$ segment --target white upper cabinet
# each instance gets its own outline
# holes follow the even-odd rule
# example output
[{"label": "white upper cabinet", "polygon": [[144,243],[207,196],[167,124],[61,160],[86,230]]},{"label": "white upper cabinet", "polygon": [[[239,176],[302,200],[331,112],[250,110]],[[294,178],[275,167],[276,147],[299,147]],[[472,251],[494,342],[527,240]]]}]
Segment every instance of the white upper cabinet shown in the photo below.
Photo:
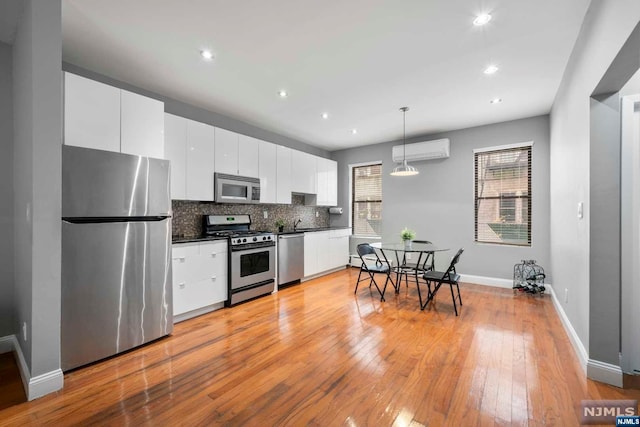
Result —
[{"label": "white upper cabinet", "polygon": [[317,194],[317,182],[316,178],[317,170],[317,165],[316,156],[303,152],[295,150],[292,150],[291,161],[291,190],[294,192],[308,194]]},{"label": "white upper cabinet", "polygon": [[335,206],[337,203],[337,162],[332,160],[318,157],[317,160],[317,191],[316,204],[319,206]]},{"label": "white upper cabinet", "polygon": [[186,200],[186,178],[187,168],[186,159],[187,119],[169,114],[165,114],[165,132],[164,136],[165,146],[165,158],[171,162],[171,199]]},{"label": "white upper cabinet", "polygon": [[327,206],[336,206],[338,203],[338,171],[337,162],[333,160],[328,160],[327,164],[328,166],[327,173],[328,189]]},{"label": "white upper cabinet", "polygon": [[69,73],[65,72],[64,127],[64,144],[164,159],[164,103],[159,101],[126,91]]},{"label": "white upper cabinet", "polygon": [[283,204],[291,204],[291,194],[292,190],[291,183],[291,177],[292,151],[289,147],[277,146],[276,151],[276,164],[277,168],[276,175],[276,203]]},{"label": "white upper cabinet", "polygon": [[110,86],[66,72],[65,71],[64,94],[65,103],[64,114],[64,144],[69,145],[118,152],[120,151],[120,89]]},{"label": "white upper cabinet", "polygon": [[169,114],[165,114],[165,157],[171,161],[171,195],[172,199],[184,200],[213,201],[214,192],[213,187],[214,153],[214,130],[212,126]]},{"label": "white upper cabinet", "polygon": [[215,128],[215,172],[236,175],[238,175],[238,162],[239,154],[238,150],[239,134],[220,128]]},{"label": "white upper cabinet", "polygon": [[158,158],[164,158],[164,103],[150,98],[127,91],[121,90],[121,152],[129,154]]},{"label": "white upper cabinet", "polygon": [[258,139],[243,135],[239,135],[238,146],[238,175],[242,176],[258,178],[260,177],[259,168],[259,141]]},{"label": "white upper cabinet", "polygon": [[277,203],[277,145],[263,141],[259,141],[258,144],[259,172],[260,184],[260,203]]},{"label": "white upper cabinet", "polygon": [[214,181],[215,147],[214,143],[215,133],[215,128],[209,125],[191,120],[187,120],[186,171],[186,198],[189,200],[210,201],[214,201]]}]

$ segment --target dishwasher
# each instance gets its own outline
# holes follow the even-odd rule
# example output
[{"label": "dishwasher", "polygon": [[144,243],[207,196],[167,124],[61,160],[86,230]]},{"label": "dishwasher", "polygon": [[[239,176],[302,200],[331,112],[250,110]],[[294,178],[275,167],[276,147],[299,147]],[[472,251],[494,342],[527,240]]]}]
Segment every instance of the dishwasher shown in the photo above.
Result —
[{"label": "dishwasher", "polygon": [[304,233],[299,233],[295,234],[289,234],[279,235],[278,240],[278,286],[299,282],[304,275]]}]

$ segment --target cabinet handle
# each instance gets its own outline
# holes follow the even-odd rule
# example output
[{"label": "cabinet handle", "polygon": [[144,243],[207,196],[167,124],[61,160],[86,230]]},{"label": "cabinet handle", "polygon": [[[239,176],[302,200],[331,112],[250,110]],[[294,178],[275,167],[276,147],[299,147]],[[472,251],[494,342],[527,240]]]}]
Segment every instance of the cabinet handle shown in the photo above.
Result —
[{"label": "cabinet handle", "polygon": [[218,255],[215,253],[211,253],[212,258],[213,257],[216,257]]},{"label": "cabinet handle", "polygon": [[186,285],[186,283],[185,282],[181,282],[180,284],[179,282],[179,287],[180,289],[184,289]]},{"label": "cabinet handle", "polygon": [[174,261],[178,261],[183,262],[185,261],[185,257],[177,257],[173,258]]},{"label": "cabinet handle", "polygon": [[217,278],[217,276],[212,276],[211,278],[212,280],[216,280]]}]

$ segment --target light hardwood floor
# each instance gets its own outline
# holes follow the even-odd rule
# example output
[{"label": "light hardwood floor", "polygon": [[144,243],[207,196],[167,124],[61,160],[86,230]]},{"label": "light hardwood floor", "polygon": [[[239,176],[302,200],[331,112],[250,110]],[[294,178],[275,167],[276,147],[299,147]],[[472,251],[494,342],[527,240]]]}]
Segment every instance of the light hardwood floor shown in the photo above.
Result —
[{"label": "light hardwood floor", "polygon": [[389,291],[385,303],[364,285],[353,295],[357,269],[350,269],[285,289],[273,295],[177,324],[172,336],[114,358],[67,374],[63,391],[0,411],[0,425],[143,425],[336,426],[547,425],[570,426],[579,424],[578,411],[582,399],[640,398],[640,391],[624,390],[587,380],[579,365],[549,296],[513,295],[513,291],[468,284],[460,285],[464,305],[458,318],[454,315],[448,288],[443,288],[432,305],[420,312],[415,287],[403,288],[398,296]]}]

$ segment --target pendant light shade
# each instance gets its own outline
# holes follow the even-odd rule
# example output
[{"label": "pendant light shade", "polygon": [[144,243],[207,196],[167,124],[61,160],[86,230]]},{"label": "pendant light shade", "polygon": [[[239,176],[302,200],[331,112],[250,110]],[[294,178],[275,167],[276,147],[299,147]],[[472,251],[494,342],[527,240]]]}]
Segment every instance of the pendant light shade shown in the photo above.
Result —
[{"label": "pendant light shade", "polygon": [[403,112],[403,159],[402,163],[397,165],[390,174],[392,176],[410,176],[419,174],[419,171],[412,166],[408,165],[406,158],[406,112],[410,109],[407,107],[403,107],[399,110]]}]

